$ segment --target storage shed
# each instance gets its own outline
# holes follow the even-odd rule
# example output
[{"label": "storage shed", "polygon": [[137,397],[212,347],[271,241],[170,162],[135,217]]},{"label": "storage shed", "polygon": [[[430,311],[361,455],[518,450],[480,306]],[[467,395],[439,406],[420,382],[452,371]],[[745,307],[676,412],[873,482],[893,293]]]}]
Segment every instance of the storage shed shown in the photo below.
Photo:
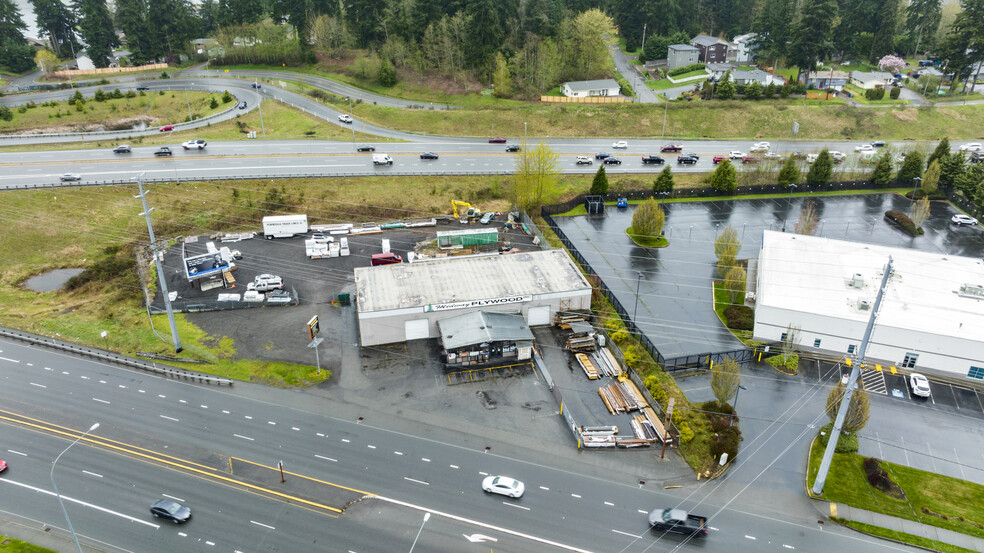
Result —
[{"label": "storage shed", "polygon": [[366,346],[440,337],[438,320],[460,313],[482,311],[504,312],[523,315],[528,326],[548,325],[557,311],[590,310],[591,286],[563,250],[550,250],[497,255],[493,256],[451,258],[355,269],[357,312],[361,345]]},{"label": "storage shed", "polygon": [[440,339],[446,363],[451,366],[468,366],[515,361],[531,360],[534,337],[524,318],[518,314],[478,311],[471,311],[437,320],[440,333]]},{"label": "storage shed", "polygon": [[437,246],[441,249],[450,249],[467,247],[481,245],[494,245],[498,243],[499,237],[498,229],[493,227],[484,227],[482,228],[448,231],[439,231],[436,233],[437,239]]}]

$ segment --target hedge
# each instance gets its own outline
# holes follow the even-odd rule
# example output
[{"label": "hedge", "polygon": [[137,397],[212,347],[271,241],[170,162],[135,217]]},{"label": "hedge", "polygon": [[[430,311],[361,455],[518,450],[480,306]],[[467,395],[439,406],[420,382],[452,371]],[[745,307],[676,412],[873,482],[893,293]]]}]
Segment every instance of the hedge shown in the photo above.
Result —
[{"label": "hedge", "polygon": [[904,230],[913,236],[919,236],[924,234],[924,231],[921,227],[917,228],[911,219],[905,214],[896,210],[890,210],[885,213],[885,218],[901,227]]},{"label": "hedge", "polygon": [[693,71],[699,70],[705,68],[705,64],[701,63],[696,63],[685,66],[682,66],[675,69],[671,70],[666,74],[669,76],[674,76]]}]

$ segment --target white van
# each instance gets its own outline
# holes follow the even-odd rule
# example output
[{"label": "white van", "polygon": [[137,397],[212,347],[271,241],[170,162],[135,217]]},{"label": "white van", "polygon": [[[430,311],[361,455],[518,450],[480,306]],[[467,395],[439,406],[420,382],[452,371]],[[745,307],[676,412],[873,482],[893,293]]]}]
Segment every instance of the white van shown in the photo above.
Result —
[{"label": "white van", "polygon": [[341,237],[339,241],[340,249],[340,256],[349,256],[350,252],[348,244],[347,237]]},{"label": "white van", "polygon": [[384,253],[390,253],[391,251],[390,240],[385,238],[381,240],[381,252]]},{"label": "white van", "polygon": [[393,159],[387,154],[373,154],[373,165],[393,165]]}]

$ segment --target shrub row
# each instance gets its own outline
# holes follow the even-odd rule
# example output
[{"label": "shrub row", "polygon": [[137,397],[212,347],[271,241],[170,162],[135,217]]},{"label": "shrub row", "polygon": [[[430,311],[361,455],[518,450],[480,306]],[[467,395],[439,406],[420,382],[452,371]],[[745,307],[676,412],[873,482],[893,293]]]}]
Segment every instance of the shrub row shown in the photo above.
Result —
[{"label": "shrub row", "polygon": [[679,67],[669,71],[667,74],[669,76],[674,76],[706,68],[704,63],[695,63],[688,65]]},{"label": "shrub row", "polygon": [[916,227],[913,221],[905,214],[900,211],[894,210],[890,210],[885,213],[885,218],[894,223],[913,236],[919,236],[924,234],[924,230],[920,227]]}]

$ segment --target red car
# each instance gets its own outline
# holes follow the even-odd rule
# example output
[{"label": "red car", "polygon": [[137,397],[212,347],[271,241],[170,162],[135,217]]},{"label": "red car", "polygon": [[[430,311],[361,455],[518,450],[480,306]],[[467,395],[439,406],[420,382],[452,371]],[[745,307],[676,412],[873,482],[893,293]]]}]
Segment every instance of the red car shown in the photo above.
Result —
[{"label": "red car", "polygon": [[756,156],[744,156],[742,159],[742,163],[745,164],[754,163],[758,163],[760,160],[760,158]]},{"label": "red car", "polygon": [[506,143],[508,139],[501,137],[494,137],[496,138],[491,138],[487,141],[490,143]]},{"label": "red car", "polygon": [[714,156],[712,160],[713,164],[717,165],[720,162],[724,160],[729,159],[728,156],[724,156],[718,155],[719,156]]},{"label": "red car", "polygon": [[174,129],[174,125],[164,125],[159,128],[159,131],[162,132],[173,131]]},{"label": "red car", "polygon": [[678,152],[682,151],[682,145],[669,144],[665,145],[661,148],[661,152]]},{"label": "red car", "polygon": [[1,460],[0,461],[0,472],[2,472],[7,468],[7,464],[5,461]]}]

